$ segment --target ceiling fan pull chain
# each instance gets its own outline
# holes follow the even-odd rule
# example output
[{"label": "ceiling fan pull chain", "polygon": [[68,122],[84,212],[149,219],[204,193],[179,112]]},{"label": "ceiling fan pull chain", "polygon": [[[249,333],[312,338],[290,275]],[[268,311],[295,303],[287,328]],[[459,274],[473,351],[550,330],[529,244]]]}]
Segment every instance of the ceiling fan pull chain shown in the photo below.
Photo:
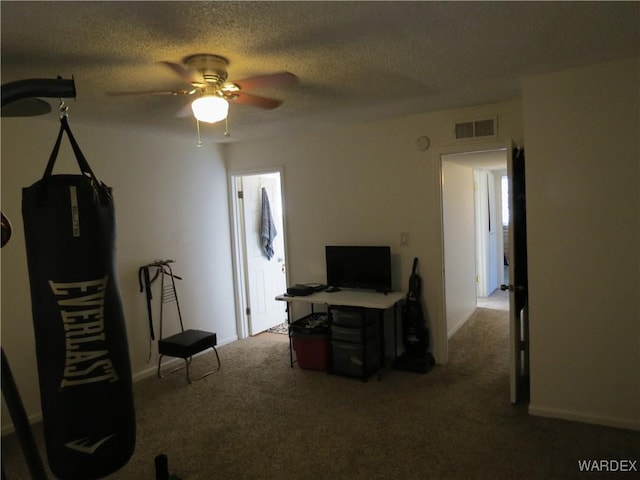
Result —
[{"label": "ceiling fan pull chain", "polygon": [[224,135],[225,137],[229,137],[230,135],[228,127],[228,117],[229,116],[225,117],[225,130]]},{"label": "ceiling fan pull chain", "polygon": [[196,119],[197,129],[197,139],[198,137],[197,147],[202,147],[203,144],[202,143],[200,133],[200,124],[199,120]]}]

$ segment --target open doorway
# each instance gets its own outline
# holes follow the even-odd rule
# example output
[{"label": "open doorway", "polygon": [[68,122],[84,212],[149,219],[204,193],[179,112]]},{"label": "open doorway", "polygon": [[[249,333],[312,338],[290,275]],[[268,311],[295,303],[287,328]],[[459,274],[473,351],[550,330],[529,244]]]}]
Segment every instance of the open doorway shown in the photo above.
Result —
[{"label": "open doorway", "polygon": [[239,338],[255,335],[286,322],[286,311],[281,302],[276,301],[275,297],[286,290],[286,247],[284,217],[284,206],[280,171],[262,171],[230,175],[232,203],[235,276],[236,284],[236,307],[238,322],[237,328]]},{"label": "open doorway", "polygon": [[[493,294],[508,297],[508,306],[504,306],[509,332],[510,399],[513,404],[528,400],[528,317],[527,294],[526,239],[526,218],[524,168],[524,150],[511,145],[511,149],[507,146],[471,152],[462,150],[452,153],[441,153],[443,250],[444,262],[443,279],[446,328],[446,340],[450,339],[467,321],[477,308],[479,295],[489,297]],[[502,165],[490,165],[482,162],[490,160],[484,155],[497,155],[505,159],[507,172],[509,213],[508,234],[500,243],[497,238],[504,236],[504,230],[498,228],[501,211],[503,174],[489,172],[503,172]],[[503,285],[490,278],[491,274],[486,272],[485,267],[496,268],[496,276],[502,276]],[[477,286],[485,275],[485,293],[480,293]],[[508,262],[508,277],[504,277],[505,257]],[[485,194],[477,193],[482,186],[485,182]],[[494,188],[493,199],[488,192]],[[495,242],[490,238],[492,233],[496,236]],[[505,255],[505,244],[509,251]]]},{"label": "open doorway", "polygon": [[509,223],[508,200],[508,183],[506,167],[506,156],[504,152],[499,151],[489,154],[484,162],[474,166],[475,222],[477,307],[509,311],[509,299],[508,292],[501,289],[501,285],[508,284],[508,239]]},{"label": "open doorway", "polygon": [[499,289],[504,280],[505,246],[506,240],[502,226],[502,175],[506,174],[507,160],[507,148],[498,148],[484,151],[473,151],[441,155],[443,181],[442,190],[445,281],[445,304],[447,323],[447,334],[449,339],[466,322],[478,306],[509,310],[509,296]]}]

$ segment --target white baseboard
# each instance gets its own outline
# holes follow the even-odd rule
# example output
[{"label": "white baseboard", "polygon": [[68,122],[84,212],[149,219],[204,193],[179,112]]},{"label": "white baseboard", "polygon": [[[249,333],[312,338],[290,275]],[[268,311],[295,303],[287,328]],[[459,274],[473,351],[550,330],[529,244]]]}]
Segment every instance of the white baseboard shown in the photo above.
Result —
[{"label": "white baseboard", "polygon": [[627,419],[610,417],[606,417],[578,412],[566,411],[541,407],[537,407],[529,404],[528,411],[529,415],[560,419],[604,426],[634,430],[640,430],[640,419]]},{"label": "white baseboard", "polygon": [[474,308],[465,316],[463,320],[458,323],[451,331],[447,332],[447,338],[449,341],[461,327],[465,325],[470,318],[475,312],[476,308]]},{"label": "white baseboard", "polygon": [[[42,421],[42,412],[37,412],[28,416],[28,421],[30,425],[36,424]],[[4,436],[9,434],[14,433],[15,430],[12,422],[7,425],[3,426],[0,432],[1,436]]]},{"label": "white baseboard", "polygon": [[221,340],[219,340],[217,346],[220,347],[234,342],[238,340],[238,336],[236,335],[232,335],[234,336],[231,336]]}]

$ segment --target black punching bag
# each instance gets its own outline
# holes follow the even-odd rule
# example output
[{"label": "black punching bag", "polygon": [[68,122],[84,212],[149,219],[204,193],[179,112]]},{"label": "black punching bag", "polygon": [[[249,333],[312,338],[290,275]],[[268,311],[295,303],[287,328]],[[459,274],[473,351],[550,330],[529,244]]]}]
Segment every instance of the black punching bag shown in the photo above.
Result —
[{"label": "black punching bag", "polygon": [[[131,458],[135,445],[135,420],[130,363],[125,325],[115,268],[115,217],[111,189],[97,180],[74,138],[64,116],[57,140],[42,179],[23,190],[23,214],[45,440],[48,460],[52,472],[61,480],[88,480],[101,478],[119,469]],[[51,175],[63,134],[67,133],[82,175]]]}]

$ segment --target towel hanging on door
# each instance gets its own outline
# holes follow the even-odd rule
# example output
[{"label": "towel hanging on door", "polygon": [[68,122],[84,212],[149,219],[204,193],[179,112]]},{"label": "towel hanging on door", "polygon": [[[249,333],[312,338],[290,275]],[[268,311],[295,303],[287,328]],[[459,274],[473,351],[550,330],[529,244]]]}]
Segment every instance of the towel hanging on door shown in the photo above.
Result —
[{"label": "towel hanging on door", "polygon": [[266,189],[262,186],[262,204],[261,227],[261,238],[263,253],[269,260],[274,256],[273,242],[277,234],[277,232],[271,211],[270,205]]}]

